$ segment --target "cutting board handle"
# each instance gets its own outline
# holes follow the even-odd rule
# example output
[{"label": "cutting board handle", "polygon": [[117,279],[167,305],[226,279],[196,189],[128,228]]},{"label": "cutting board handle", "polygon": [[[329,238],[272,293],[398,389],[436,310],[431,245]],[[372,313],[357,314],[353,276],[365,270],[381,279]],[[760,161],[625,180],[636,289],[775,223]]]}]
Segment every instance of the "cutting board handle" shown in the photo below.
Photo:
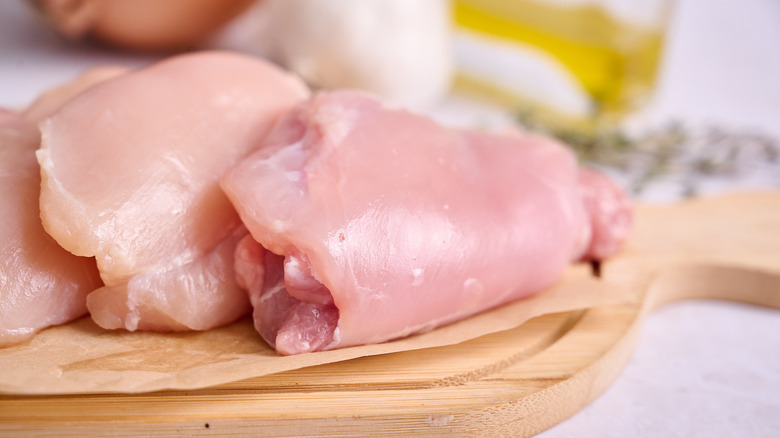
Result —
[{"label": "cutting board handle", "polygon": [[742,267],[711,265],[685,265],[663,269],[655,275],[647,290],[647,297],[644,304],[646,311],[651,311],[665,304],[676,301],[690,299],[708,299],[727,300],[780,309],[780,274]]}]

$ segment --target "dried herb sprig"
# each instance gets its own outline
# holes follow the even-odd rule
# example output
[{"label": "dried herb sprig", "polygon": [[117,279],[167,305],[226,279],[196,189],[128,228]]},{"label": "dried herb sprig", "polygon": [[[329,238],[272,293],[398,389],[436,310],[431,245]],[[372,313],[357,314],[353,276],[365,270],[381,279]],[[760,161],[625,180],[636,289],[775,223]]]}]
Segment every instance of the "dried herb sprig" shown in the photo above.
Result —
[{"label": "dried herb sprig", "polygon": [[595,121],[590,124],[573,127],[545,123],[530,111],[518,112],[518,121],[529,130],[545,133],[557,138],[571,147],[582,162],[610,169],[626,178],[629,192],[639,196],[650,183],[665,177],[675,177],[682,183],[684,195],[695,195],[698,191],[698,183],[706,177],[737,177],[751,170],[757,164],[772,164],[778,166],[778,184],[780,184],[780,144],[777,139],[762,133],[728,130],[718,126],[708,126],[697,128],[685,127],[681,122],[672,122],[660,127],[638,134],[630,134],[624,129],[614,125]]}]

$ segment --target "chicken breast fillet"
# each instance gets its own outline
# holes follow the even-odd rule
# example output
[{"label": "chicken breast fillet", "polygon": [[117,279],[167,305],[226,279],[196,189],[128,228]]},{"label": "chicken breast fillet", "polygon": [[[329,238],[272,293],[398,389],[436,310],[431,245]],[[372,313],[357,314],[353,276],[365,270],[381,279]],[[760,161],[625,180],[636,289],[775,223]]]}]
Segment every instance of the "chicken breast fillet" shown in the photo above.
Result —
[{"label": "chicken breast fillet", "polygon": [[[428,118],[386,107],[367,95],[344,91],[319,94],[284,117],[259,149],[228,172],[221,183],[252,235],[244,238],[236,250],[236,268],[240,284],[250,291],[256,329],[280,354],[292,354],[386,341],[436,327],[543,290],[557,281],[571,261],[590,256],[593,215],[606,223],[630,222],[630,208],[621,191],[605,179],[601,187],[621,208],[588,210],[582,194],[601,192],[582,189],[576,159],[567,148],[546,138],[519,134],[499,135],[441,127]],[[603,231],[597,238],[620,241],[624,236]]]},{"label": "chicken breast fillet", "polygon": [[118,66],[107,65],[90,68],[71,80],[53,87],[39,95],[24,111],[22,115],[25,119],[37,123],[53,115],[69,100],[97,84],[106,80],[120,76],[130,71],[129,68]]},{"label": "chicken breast fillet", "polygon": [[65,248],[80,256],[95,256],[105,287],[88,296],[88,307],[93,318],[101,327],[149,330],[206,329],[231,322],[250,310],[246,294],[237,287],[233,273],[233,248],[244,231],[239,217],[217,184],[224,172],[260,143],[278,116],[309,95],[304,83],[263,60],[225,52],[201,52],[173,57],[148,67],[104,81],[65,103],[52,117],[42,122],[43,144],[37,155],[42,171],[41,215],[45,229]]},{"label": "chicken breast fillet", "polygon": [[39,215],[40,171],[34,154],[40,143],[40,135],[35,126],[12,113],[0,109],[0,203],[3,213],[0,217],[0,313],[0,347],[24,341],[43,328],[67,322],[87,314],[86,299],[87,294],[102,284],[100,280],[94,259],[75,256],[62,248],[43,229]]}]

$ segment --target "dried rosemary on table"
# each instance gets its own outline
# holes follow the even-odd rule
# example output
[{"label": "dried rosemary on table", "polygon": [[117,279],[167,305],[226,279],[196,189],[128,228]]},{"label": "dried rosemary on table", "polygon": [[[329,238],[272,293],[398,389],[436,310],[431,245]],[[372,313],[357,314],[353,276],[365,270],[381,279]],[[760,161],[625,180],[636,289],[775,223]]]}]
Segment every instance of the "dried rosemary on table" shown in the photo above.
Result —
[{"label": "dried rosemary on table", "polygon": [[589,126],[562,127],[543,122],[530,111],[517,112],[518,122],[528,130],[552,135],[571,146],[583,163],[597,166],[611,173],[623,181],[628,191],[635,197],[642,197],[650,185],[663,180],[672,181],[679,197],[696,196],[708,180],[716,179],[727,182],[745,179],[759,168],[770,176],[761,184],[780,186],[780,143],[773,137],[757,132],[727,130],[719,126],[687,127],[677,121],[639,134],[629,134],[626,129],[607,124],[595,122]]}]

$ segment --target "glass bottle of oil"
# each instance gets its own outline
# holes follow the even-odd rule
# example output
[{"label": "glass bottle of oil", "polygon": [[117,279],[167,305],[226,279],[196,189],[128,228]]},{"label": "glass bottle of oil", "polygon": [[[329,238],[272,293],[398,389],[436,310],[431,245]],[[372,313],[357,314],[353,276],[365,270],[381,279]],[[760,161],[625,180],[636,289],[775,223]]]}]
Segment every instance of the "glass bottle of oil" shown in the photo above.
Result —
[{"label": "glass bottle of oil", "polygon": [[[664,44],[665,25],[670,11],[670,0],[454,0],[454,15],[459,31],[474,37],[491,39],[499,44],[529,47],[545,53],[571,77],[588,100],[588,111],[574,115],[580,116],[618,119],[639,108],[653,91]],[[533,89],[542,78],[518,78],[513,85],[503,72],[504,81],[491,81],[490,74],[480,75],[479,70],[464,68],[456,80],[456,87],[487,90],[504,101],[522,105],[524,84]],[[555,102],[535,102],[536,107],[542,111],[564,113],[555,109]]]}]

